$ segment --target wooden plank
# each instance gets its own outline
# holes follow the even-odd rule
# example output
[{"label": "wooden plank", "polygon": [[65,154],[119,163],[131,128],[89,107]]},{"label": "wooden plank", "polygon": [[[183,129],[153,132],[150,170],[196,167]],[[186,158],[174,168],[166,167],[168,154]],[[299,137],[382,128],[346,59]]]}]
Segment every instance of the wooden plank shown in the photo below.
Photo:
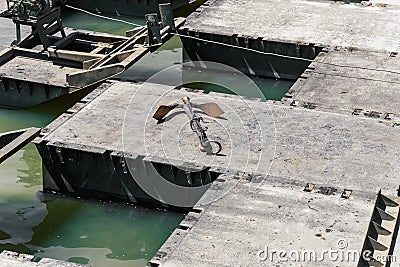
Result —
[{"label": "wooden plank", "polygon": [[83,62],[87,60],[104,58],[106,55],[87,53],[85,52],[73,51],[58,49],[48,48],[48,52],[50,56],[50,58],[61,59],[70,60],[72,61]]},{"label": "wooden plank", "polygon": [[149,50],[145,47],[140,47],[136,49],[136,51],[123,60],[121,63],[124,67],[126,69],[133,65],[135,63],[143,57],[148,51]]},{"label": "wooden plank", "polygon": [[122,73],[125,69],[123,65],[119,64],[114,64],[107,66],[103,67],[99,67],[91,70],[80,71],[67,75],[67,80],[69,87],[81,88],[98,83],[114,76]]},{"label": "wooden plank", "polygon": [[4,146],[0,149],[0,164],[10,157],[30,142],[40,134],[41,129],[33,127],[23,130],[10,132],[0,135],[0,141],[5,139],[9,139],[11,135],[12,141],[10,141]]}]

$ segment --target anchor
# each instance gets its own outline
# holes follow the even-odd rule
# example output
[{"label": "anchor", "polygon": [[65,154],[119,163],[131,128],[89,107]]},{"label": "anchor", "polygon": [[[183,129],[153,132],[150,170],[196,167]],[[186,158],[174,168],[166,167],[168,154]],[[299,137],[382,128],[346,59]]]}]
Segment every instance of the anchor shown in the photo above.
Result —
[{"label": "anchor", "polygon": [[[175,103],[171,105],[161,105],[157,110],[153,116],[154,119],[160,121],[170,112],[176,108],[183,108],[190,121],[190,126],[194,133],[195,132],[199,139],[200,143],[199,147],[201,152],[206,152],[207,154],[211,154],[218,155],[222,150],[222,146],[220,142],[215,140],[208,139],[206,132],[209,129],[201,124],[205,121],[201,116],[194,112],[194,108],[201,110],[207,115],[211,117],[216,118],[225,113],[216,103],[196,104],[192,104],[189,97],[186,96],[182,98],[183,104]],[[216,149],[213,148],[213,145],[216,145]]]}]

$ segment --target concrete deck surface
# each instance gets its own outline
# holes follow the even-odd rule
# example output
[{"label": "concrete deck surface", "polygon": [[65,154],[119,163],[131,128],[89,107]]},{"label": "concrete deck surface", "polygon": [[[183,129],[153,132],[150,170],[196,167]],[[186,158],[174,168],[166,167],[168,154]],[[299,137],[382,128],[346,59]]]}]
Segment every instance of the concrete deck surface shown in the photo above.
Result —
[{"label": "concrete deck surface", "polygon": [[[144,86],[131,83],[115,83],[81,110],[68,117],[64,123],[52,130],[43,138],[51,144],[88,151],[123,151],[129,155],[139,155],[177,166],[209,167],[222,173],[228,170],[266,174],[283,178],[360,190],[375,192],[382,188],[384,194],[394,195],[399,184],[400,160],[399,128],[390,126],[376,119],[353,116],[346,116],[341,114],[289,107],[275,103],[244,99],[240,97],[213,93],[205,94],[175,90],[171,86],[151,84]],[[157,125],[152,116],[158,105],[178,101],[183,96],[189,96],[196,103],[213,102],[218,103],[226,113],[215,120],[206,117],[209,137],[221,141],[224,156],[207,155],[199,152],[197,136],[191,131],[186,115],[180,110],[171,113],[166,122]]]},{"label": "concrete deck surface", "polygon": [[322,52],[309,67],[302,76],[292,87],[286,95],[290,97],[283,100],[286,104],[290,104],[295,100],[299,101],[299,106],[308,103],[312,103],[316,104],[316,109],[323,109],[332,112],[340,112],[346,114],[350,114],[356,109],[361,109],[365,111],[375,111],[380,112],[382,117],[387,113],[393,113],[398,117],[400,114],[400,107],[398,103],[400,99],[399,89],[400,83],[400,56],[387,53],[360,51],[341,51],[331,51],[327,53]]},{"label": "concrete deck surface", "polygon": [[69,87],[66,79],[66,75],[78,71],[78,69],[62,66],[54,65],[52,61],[48,61],[25,57],[17,56],[4,64],[0,66],[0,77],[18,80],[22,81],[31,82],[42,84],[42,83],[47,84],[54,86],[61,87]]},{"label": "concrete deck surface", "polygon": [[[314,110],[287,105],[277,102],[266,102],[213,93],[208,95],[197,92],[177,90],[165,85],[152,84],[116,83],[106,90],[94,96],[92,101],[86,105],[79,104],[48,128],[43,138],[51,144],[100,153],[106,151],[121,152],[179,166],[190,166],[201,169],[205,166],[222,173],[223,180],[217,181],[195,208],[204,209],[200,217],[191,213],[194,225],[176,231],[160,251],[167,253],[162,262],[166,266],[237,266],[272,265],[257,259],[257,252],[267,247],[273,250],[314,250],[318,253],[325,249],[338,249],[337,242],[344,239],[347,244],[346,249],[360,251],[372,213],[374,195],[381,189],[386,196],[396,195],[400,179],[400,135],[397,118],[391,121],[350,115],[355,108],[399,114],[397,99],[400,67],[398,57],[391,57],[390,52],[400,51],[400,34],[398,27],[400,8],[397,4],[345,4],[341,2],[297,0],[212,0],[189,17],[186,26],[195,30],[227,35],[237,34],[286,42],[315,43],[330,47],[330,52],[319,55],[304,77],[297,82],[290,92],[291,100],[314,103],[318,106]],[[226,113],[221,118],[213,119],[205,117],[209,137],[221,141],[224,156],[206,155],[198,151],[198,139],[190,129],[186,115],[177,109],[161,124],[156,124],[152,116],[158,105],[177,102],[184,96],[188,96],[196,103],[217,102]],[[334,187],[338,191],[332,195],[324,195],[317,192],[307,193],[302,190],[307,183]],[[351,199],[343,199],[339,196],[345,188],[353,191]],[[218,201],[213,201],[215,191],[228,189]],[[238,171],[258,175],[242,177],[231,176]],[[324,266],[342,265],[328,260],[323,262]],[[321,266],[321,262],[306,262],[306,266]],[[336,46],[350,48],[346,50],[334,51]],[[281,265],[300,265],[290,262]],[[356,266],[354,262],[343,265]]]},{"label": "concrete deck surface", "polygon": [[400,9],[399,5],[373,3],[359,4],[346,4],[342,1],[294,0],[283,1],[277,0],[210,0],[188,18],[185,26],[192,30],[227,35],[235,34],[252,37],[261,37],[266,39],[293,43],[298,42],[320,44],[325,46],[356,47],[360,49],[378,51],[400,51],[400,33],[398,29],[398,21],[400,21]]},{"label": "concrete deck surface", "polygon": [[[315,192],[309,193],[303,191],[303,187],[295,182],[285,181],[277,177],[268,177],[256,191],[250,190],[252,182],[259,185],[260,181],[239,181],[225,196],[209,205],[203,207],[202,202],[219,190],[217,186],[210,189],[196,207],[205,209],[200,215],[190,212],[183,224],[191,227],[187,230],[176,230],[153,259],[152,263],[162,266],[295,266],[356,266],[358,259],[352,258],[348,260],[344,257],[337,260],[323,254],[325,250],[335,250],[339,252],[361,251],[369,220],[372,212],[374,195],[366,192],[358,192],[352,195],[351,199],[341,199],[340,193],[328,196]],[[306,251],[315,253],[315,258],[307,258]],[[278,256],[277,251],[283,251],[288,254]],[[235,183],[233,179],[227,179],[225,183]]]}]

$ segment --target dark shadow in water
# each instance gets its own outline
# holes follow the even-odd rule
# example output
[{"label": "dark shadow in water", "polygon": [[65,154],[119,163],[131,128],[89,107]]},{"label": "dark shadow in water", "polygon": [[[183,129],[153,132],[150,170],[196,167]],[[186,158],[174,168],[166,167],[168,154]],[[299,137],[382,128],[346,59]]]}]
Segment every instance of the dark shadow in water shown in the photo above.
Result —
[{"label": "dark shadow in water", "polygon": [[30,243],[34,245],[41,245],[46,239],[54,234],[63,224],[68,222],[69,218],[73,216],[83,205],[83,203],[79,201],[67,201],[63,199],[55,199],[45,203],[48,214],[47,215],[40,224],[32,228],[34,234]]},{"label": "dark shadow in water", "polygon": [[80,90],[71,94],[60,97],[54,99],[26,110],[33,113],[41,113],[54,116],[54,118],[60,115],[75,104],[77,102],[83,98],[92,91],[96,88],[96,86]]},{"label": "dark shadow in water", "polygon": [[67,260],[70,262],[72,262],[82,264],[87,264],[89,263],[89,259],[81,257],[72,257]]},{"label": "dark shadow in water", "polygon": [[0,205],[0,213],[1,211],[0,224],[1,232],[5,234],[0,241],[0,251],[6,249],[23,253],[33,253],[30,249],[26,247],[26,243],[30,242],[34,234],[33,227],[41,223],[47,214],[46,205],[37,201],[30,203],[8,203]]},{"label": "dark shadow in water", "polygon": [[9,239],[11,236],[4,232],[0,230],[0,240]]},{"label": "dark shadow in water", "polygon": [[26,109],[20,109],[16,110],[10,109],[0,108],[0,132],[4,132],[32,127],[44,127],[50,123],[56,118],[93,90],[95,88],[89,88],[61,97],[57,98],[39,105],[32,108]]}]

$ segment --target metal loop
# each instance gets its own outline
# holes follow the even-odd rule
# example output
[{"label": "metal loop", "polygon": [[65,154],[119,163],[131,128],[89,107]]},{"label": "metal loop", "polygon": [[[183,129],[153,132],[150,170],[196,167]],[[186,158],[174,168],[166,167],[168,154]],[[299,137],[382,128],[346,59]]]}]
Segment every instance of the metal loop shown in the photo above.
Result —
[{"label": "metal loop", "polygon": [[221,143],[215,140],[209,140],[205,142],[206,146],[208,144],[212,145],[210,144],[215,143],[218,147],[218,148],[217,152],[213,153],[212,154],[216,155],[220,153],[222,151],[222,147]]}]

